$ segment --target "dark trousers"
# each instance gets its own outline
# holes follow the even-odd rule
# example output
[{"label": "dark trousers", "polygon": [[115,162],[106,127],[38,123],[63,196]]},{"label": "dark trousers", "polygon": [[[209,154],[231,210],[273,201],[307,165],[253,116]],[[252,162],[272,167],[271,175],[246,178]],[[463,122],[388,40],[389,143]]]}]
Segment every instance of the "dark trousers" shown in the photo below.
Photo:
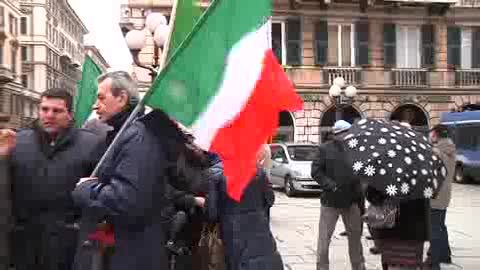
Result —
[{"label": "dark trousers", "polygon": [[16,227],[14,231],[13,241],[14,263],[16,270],[71,270],[72,268],[77,242],[77,230],[71,226],[48,224],[50,225],[30,224]]},{"label": "dark trousers", "polygon": [[432,265],[437,265],[442,262],[446,262],[450,258],[451,254],[451,250],[449,245],[448,232],[447,228],[445,224],[446,214],[446,210],[431,209],[431,238],[430,245]]}]

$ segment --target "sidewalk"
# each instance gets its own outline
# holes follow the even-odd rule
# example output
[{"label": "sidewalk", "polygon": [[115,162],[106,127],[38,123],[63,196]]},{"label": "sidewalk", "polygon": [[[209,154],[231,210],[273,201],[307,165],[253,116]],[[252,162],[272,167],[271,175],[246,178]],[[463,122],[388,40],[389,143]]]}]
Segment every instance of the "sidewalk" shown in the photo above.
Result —
[{"label": "sidewalk", "polygon": [[[320,207],[319,199],[314,196],[291,198],[286,197],[282,192],[277,192],[276,203],[272,210],[272,217],[271,226],[280,251],[287,269],[296,270],[314,270],[316,259],[315,255]],[[447,215],[447,225],[449,229],[450,242],[452,247],[454,264],[442,266],[442,269],[456,269],[475,270],[480,269],[480,186],[470,185],[454,185],[453,201]],[[330,255],[330,270],[345,270],[350,269],[348,255],[347,238],[339,235],[345,229],[340,219],[332,239]],[[373,246],[373,242],[362,238],[367,270],[381,269],[380,256],[370,254],[369,248]],[[365,228],[364,232],[369,233]],[[429,247],[426,245],[425,250]]]}]

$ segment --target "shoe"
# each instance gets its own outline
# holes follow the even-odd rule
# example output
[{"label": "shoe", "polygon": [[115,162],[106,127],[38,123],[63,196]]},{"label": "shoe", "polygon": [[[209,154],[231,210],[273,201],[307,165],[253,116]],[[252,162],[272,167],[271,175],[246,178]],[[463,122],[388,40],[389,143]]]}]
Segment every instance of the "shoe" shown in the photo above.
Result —
[{"label": "shoe", "polygon": [[378,255],[381,254],[380,250],[375,246],[369,249],[370,253],[374,255]]}]

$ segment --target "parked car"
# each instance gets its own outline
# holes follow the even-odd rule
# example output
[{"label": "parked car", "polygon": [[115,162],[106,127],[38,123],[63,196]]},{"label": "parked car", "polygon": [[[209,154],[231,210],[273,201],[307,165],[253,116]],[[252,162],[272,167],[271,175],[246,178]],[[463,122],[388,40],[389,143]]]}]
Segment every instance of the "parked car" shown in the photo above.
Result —
[{"label": "parked car", "polygon": [[314,181],[311,175],[311,166],[312,162],[315,157],[318,150],[317,146],[313,144],[293,143],[275,143],[269,145],[272,153],[272,167],[270,171],[271,179],[272,184],[283,188],[287,196],[291,197],[299,193],[316,192],[320,192],[320,187],[316,181]]},{"label": "parked car", "polygon": [[464,112],[458,112],[442,113],[440,124],[447,126],[453,140],[457,148],[457,161],[454,180],[458,183],[465,183],[471,181],[480,182],[480,111],[468,111]]}]

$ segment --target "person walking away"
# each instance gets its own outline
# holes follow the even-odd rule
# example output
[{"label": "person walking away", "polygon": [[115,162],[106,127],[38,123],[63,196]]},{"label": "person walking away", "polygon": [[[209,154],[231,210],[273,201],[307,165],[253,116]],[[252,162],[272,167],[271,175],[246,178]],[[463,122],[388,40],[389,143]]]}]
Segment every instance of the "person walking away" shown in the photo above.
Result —
[{"label": "person walking away", "polygon": [[210,171],[209,182],[210,186],[207,203],[208,214],[211,222],[219,222],[221,235],[225,251],[226,270],[261,270],[265,269],[274,270],[283,270],[283,264],[281,256],[277,249],[276,243],[271,231],[268,219],[265,212],[266,208],[265,197],[268,187],[268,180],[262,166],[261,160],[257,160],[257,170],[256,174],[248,185],[244,192],[240,202],[235,201],[228,196],[226,189],[226,179],[223,173],[223,164],[219,157],[215,154],[210,154],[210,158],[212,165]]},{"label": "person walking away", "polygon": [[430,139],[434,146],[433,151],[438,154],[446,166],[448,174],[436,198],[431,200],[431,227],[430,256],[427,260],[427,264],[431,264],[432,270],[440,270],[440,263],[451,264],[451,251],[448,238],[448,231],[445,222],[447,210],[451,200],[452,186],[456,162],[456,149],[455,145],[449,137],[447,128],[439,125],[433,128],[430,134]]},{"label": "person walking away", "polygon": [[[351,125],[347,122],[342,120],[336,122],[333,128],[335,136],[327,135],[327,142],[319,146],[317,157],[312,164],[312,176],[319,184],[323,190],[320,196],[321,200],[321,210],[319,224],[319,232],[317,246],[317,270],[329,270],[329,249],[331,238],[336,226],[339,217],[341,215],[347,231],[350,261],[353,270],[365,270],[363,251],[361,240],[362,222],[360,213],[359,204],[362,199],[362,192],[359,179],[355,179],[351,170],[346,164],[346,157],[343,153],[342,146],[335,141],[335,137],[348,130]],[[335,179],[342,178],[344,183],[350,183],[340,186],[335,183]],[[351,178],[346,181],[345,178]]]},{"label": "person walking away", "polygon": [[22,129],[17,132],[3,130],[2,134],[7,133],[9,137],[13,137],[16,142],[4,144],[0,142],[0,154],[2,162],[6,162],[11,177],[14,227],[13,239],[14,266],[16,270],[66,270],[71,269],[76,247],[78,227],[76,223],[79,217],[80,213],[73,203],[70,193],[75,187],[76,179],[90,175],[100,157],[98,150],[104,148],[101,139],[93,133],[82,129],[72,128],[72,105],[73,99],[69,92],[63,89],[49,89],[41,95],[39,107],[39,118],[31,128]]}]

